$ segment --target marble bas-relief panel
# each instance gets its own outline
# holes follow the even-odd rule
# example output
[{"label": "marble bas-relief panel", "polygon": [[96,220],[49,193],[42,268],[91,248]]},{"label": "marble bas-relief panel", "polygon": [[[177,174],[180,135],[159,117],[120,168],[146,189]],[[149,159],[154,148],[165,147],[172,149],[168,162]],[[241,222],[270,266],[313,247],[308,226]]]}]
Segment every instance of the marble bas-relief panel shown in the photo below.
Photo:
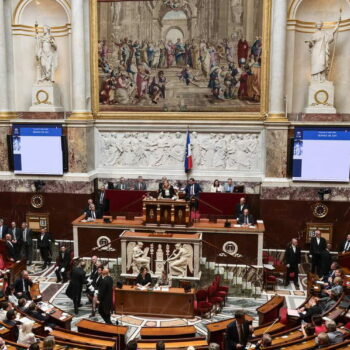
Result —
[{"label": "marble bas-relief panel", "polygon": [[[116,169],[128,169],[163,170],[176,171],[183,170],[184,164],[186,137],[186,132],[136,132],[98,131],[96,137],[96,167],[103,170]],[[262,136],[260,132],[203,133],[191,132],[191,138],[193,161],[193,171],[202,172],[206,170],[228,171],[233,173],[262,174],[263,160]]]}]

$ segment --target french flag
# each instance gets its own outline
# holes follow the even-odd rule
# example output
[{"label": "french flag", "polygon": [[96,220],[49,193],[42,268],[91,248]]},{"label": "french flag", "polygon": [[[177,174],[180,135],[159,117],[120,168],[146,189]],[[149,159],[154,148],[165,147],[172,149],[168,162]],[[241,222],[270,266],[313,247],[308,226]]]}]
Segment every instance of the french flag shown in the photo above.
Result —
[{"label": "french flag", "polygon": [[191,150],[191,145],[190,134],[189,130],[187,130],[186,145],[185,158],[185,162],[184,164],[186,173],[190,171],[192,171],[191,170],[193,166],[193,162]]}]

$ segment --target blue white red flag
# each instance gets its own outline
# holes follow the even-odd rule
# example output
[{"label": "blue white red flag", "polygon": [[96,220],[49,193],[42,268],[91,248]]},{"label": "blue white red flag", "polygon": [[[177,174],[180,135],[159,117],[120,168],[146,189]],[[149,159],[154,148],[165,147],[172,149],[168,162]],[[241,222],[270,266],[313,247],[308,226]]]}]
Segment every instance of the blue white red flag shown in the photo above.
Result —
[{"label": "blue white red flag", "polygon": [[191,145],[190,134],[189,130],[187,130],[186,145],[185,158],[185,162],[184,164],[185,168],[185,172],[189,172],[192,168],[193,166],[193,162],[191,149]]}]

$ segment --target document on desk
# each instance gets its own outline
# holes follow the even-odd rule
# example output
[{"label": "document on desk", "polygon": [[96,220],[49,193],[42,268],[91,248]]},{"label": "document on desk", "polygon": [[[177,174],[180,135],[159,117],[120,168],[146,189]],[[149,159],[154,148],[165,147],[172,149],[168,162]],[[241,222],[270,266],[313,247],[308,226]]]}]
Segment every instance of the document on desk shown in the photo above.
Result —
[{"label": "document on desk", "polygon": [[300,317],[299,314],[299,312],[297,310],[293,309],[287,309],[287,312],[289,316]]},{"label": "document on desk", "polygon": [[167,292],[169,291],[169,287],[167,286],[162,286],[161,289],[162,291]]},{"label": "document on desk", "polygon": [[148,287],[144,286],[139,286],[135,288],[138,290],[143,291],[144,291],[148,289]]}]

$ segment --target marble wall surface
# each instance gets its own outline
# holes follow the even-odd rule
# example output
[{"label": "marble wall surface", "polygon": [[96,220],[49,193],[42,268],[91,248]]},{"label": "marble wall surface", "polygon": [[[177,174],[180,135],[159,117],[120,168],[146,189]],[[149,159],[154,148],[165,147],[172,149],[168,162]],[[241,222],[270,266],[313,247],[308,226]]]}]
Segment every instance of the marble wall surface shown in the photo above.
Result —
[{"label": "marble wall surface", "polygon": [[287,127],[279,129],[280,128],[268,128],[266,131],[266,165],[265,176],[273,178],[281,178],[286,177],[287,173],[287,163],[288,131]]}]

